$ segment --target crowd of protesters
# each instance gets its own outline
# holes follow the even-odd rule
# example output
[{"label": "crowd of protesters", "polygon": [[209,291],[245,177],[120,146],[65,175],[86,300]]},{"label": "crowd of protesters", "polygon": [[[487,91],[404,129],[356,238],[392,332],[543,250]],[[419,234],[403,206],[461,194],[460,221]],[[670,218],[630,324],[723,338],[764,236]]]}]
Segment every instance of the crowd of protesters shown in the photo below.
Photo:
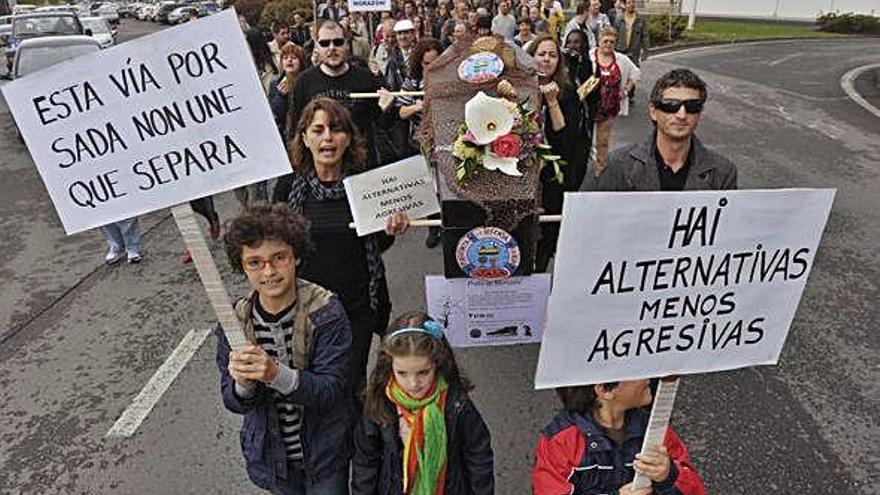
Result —
[{"label": "crowd of protesters", "polygon": [[[424,90],[426,69],[452,45],[491,35],[513,47],[538,84],[546,141],[567,164],[561,184],[547,166],[541,173],[541,201],[545,213],[561,213],[564,192],[580,190],[591,167],[599,190],[736,189],[736,166],[703,146],[694,134],[707,96],[706,84],[689,70],[674,70],[660,77],[649,94],[648,105],[653,127],[646,141],[609,153],[614,119],[628,114],[649,40],[646,23],[631,1],[584,0],[574,6],[571,19],[557,0],[394,0],[392,12],[348,12],[345,2],[330,0],[318,6],[315,24],[301,11],[263,33],[241,16],[240,21],[281,140],[289,151],[291,174],[234,191],[242,212],[226,223],[223,239],[231,268],[247,277],[253,291],[234,305],[249,344],[233,351],[219,325],[217,357],[224,406],[245,418],[240,437],[249,477],[257,486],[278,494],[494,494],[494,466],[489,427],[467,394],[474,387],[459,368],[441,325],[422,312],[408,312],[394,320],[382,255],[410,225],[404,213],[389,217],[384,231],[359,238],[349,226],[351,219],[343,178],[417,154],[424,100],[410,93]],[[593,493],[702,495],[706,491],[683,443],[671,430],[662,445],[639,455],[649,419],[643,409],[653,398],[647,379],[557,389],[563,408],[539,436],[532,473],[532,491],[538,494]],[[110,247],[106,263],[141,261],[140,238],[135,219],[103,228]],[[558,224],[542,224],[534,270],[546,271],[557,247]],[[221,237],[220,221],[210,196],[191,202],[195,210],[207,219],[212,239]],[[652,485],[638,490],[628,483],[636,470],[647,475]],[[368,374],[367,363],[374,334],[381,339],[375,366]],[[441,242],[435,229],[426,238],[428,248]],[[373,93],[377,98],[350,98],[355,93]]]}]

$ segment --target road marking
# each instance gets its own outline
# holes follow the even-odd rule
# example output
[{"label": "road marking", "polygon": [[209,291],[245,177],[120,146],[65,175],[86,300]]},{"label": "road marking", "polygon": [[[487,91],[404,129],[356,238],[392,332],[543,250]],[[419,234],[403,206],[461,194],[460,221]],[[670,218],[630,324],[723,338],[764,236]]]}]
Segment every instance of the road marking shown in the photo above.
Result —
[{"label": "road marking", "polygon": [[191,329],[177,347],[160,367],[133,401],[107,433],[105,437],[130,437],[136,431],[158,401],[167,390],[195,353],[200,347],[211,330],[207,329],[198,331]]},{"label": "road marking", "polygon": [[880,63],[876,63],[855,68],[843,75],[840,81],[841,87],[851,99],[874,115],[880,118],[880,109],[872,105],[857,92],[854,87],[854,82],[860,74],[868,70],[880,68]]},{"label": "road marking", "polygon": [[802,51],[797,53],[794,53],[780,58],[772,61],[767,64],[769,66],[775,66],[783,63],[793,59],[802,55],[803,55]]}]

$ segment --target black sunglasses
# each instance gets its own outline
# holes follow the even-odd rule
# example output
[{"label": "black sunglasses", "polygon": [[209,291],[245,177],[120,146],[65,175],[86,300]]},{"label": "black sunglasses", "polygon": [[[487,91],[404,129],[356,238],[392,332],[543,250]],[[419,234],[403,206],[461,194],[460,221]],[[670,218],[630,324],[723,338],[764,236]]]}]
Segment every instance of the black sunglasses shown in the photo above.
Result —
[{"label": "black sunglasses", "polygon": [[702,99],[694,99],[686,100],[662,98],[653,102],[654,107],[665,113],[677,113],[683,104],[687,114],[696,114],[702,112],[705,101]]},{"label": "black sunglasses", "polygon": [[342,47],[346,42],[346,38],[335,38],[331,39],[326,39],[318,40],[318,44],[324,48],[330,47],[331,43],[336,47]]}]

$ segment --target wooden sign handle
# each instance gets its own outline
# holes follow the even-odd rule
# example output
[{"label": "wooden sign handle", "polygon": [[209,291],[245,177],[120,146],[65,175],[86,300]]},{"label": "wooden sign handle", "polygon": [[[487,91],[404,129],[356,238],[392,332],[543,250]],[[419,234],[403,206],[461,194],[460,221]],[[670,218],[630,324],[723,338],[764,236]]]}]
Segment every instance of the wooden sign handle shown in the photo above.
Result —
[{"label": "wooden sign handle", "polygon": [[[641,453],[646,453],[651,447],[662,443],[664,439],[672,413],[678,387],[680,382],[679,377],[661,378],[655,396],[647,430],[643,442]],[[646,475],[636,472],[632,484],[632,489],[635,490],[650,487],[652,482]]]},{"label": "wooden sign handle", "polygon": [[203,286],[207,293],[209,301],[222,327],[231,347],[236,350],[247,344],[240,322],[235,316],[232,304],[204,236],[200,229],[192,207],[187,202],[171,208],[173,216],[187,248],[191,255]]}]

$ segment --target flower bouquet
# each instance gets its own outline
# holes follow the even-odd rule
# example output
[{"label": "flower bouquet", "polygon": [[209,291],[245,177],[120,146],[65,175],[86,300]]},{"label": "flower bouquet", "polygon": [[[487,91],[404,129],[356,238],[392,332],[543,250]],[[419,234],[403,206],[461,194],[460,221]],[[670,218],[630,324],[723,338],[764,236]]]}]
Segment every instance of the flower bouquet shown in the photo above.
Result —
[{"label": "flower bouquet", "polygon": [[564,164],[558,155],[553,155],[550,145],[546,143],[542,130],[541,114],[527,105],[527,100],[516,102],[516,91],[508,81],[501,81],[498,85],[498,91],[502,98],[489,97],[482,90],[465,104],[465,123],[460,126],[453,147],[452,154],[461,161],[456,169],[455,174],[458,185],[464,187],[483,168],[490,171],[497,171],[512,176],[522,176],[519,166],[520,162],[526,166],[543,161],[553,163],[556,180],[561,183],[563,179],[560,166]]}]

